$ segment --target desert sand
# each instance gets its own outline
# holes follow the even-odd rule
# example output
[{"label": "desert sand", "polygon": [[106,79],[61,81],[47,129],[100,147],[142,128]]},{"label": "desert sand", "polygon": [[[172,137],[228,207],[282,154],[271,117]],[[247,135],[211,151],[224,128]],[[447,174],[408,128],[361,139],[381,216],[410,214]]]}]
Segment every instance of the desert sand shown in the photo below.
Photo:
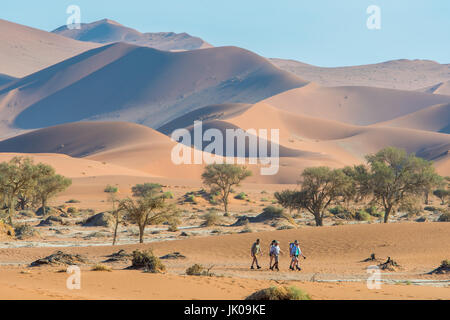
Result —
[{"label": "desert sand", "polygon": [[[0,299],[24,298],[29,299],[242,299],[256,290],[275,285],[296,285],[310,294],[313,299],[450,299],[450,292],[443,281],[449,277],[424,275],[437,266],[450,248],[447,240],[450,226],[445,223],[399,223],[388,225],[353,225],[318,228],[306,227],[295,230],[262,232],[250,234],[215,236],[211,246],[211,236],[138,245],[70,248],[62,248],[65,252],[82,254],[91,261],[91,265],[104,260],[107,255],[122,249],[128,251],[152,248],[157,256],[179,251],[186,259],[165,262],[168,268],[165,274],[149,274],[139,271],[123,270],[127,263],[112,263],[113,272],[100,272],[90,271],[89,264],[82,266],[82,290],[68,290],[65,285],[68,274],[57,272],[61,267],[29,267],[25,265],[36,259],[52,253],[59,248],[37,248],[1,249],[0,257],[3,264],[9,264],[1,267],[3,276],[0,282]],[[307,259],[300,261],[304,271],[298,272],[288,271],[286,252],[280,258],[282,268],[279,273],[267,270],[268,257],[265,248],[273,238],[279,240],[285,251],[290,240],[299,239]],[[394,257],[401,266],[401,271],[382,273],[382,279],[392,281],[382,284],[380,289],[369,290],[366,285],[366,268],[373,263],[361,261],[373,252],[384,260],[388,255]],[[258,272],[249,269],[249,247],[255,238],[261,238],[264,254],[261,259],[264,268]],[[185,269],[196,262],[212,267],[213,277],[184,276]],[[444,286],[416,285],[411,281],[425,281],[441,281]],[[339,279],[343,282],[326,282]],[[398,283],[392,284],[395,279]]]}]

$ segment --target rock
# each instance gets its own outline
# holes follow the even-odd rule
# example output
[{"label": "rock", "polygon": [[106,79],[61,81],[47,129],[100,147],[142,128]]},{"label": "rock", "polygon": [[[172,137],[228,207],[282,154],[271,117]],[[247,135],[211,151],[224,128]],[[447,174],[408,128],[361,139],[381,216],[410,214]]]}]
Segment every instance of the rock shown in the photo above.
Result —
[{"label": "rock", "polygon": [[106,212],[102,212],[94,215],[90,217],[82,224],[83,226],[92,227],[96,226],[107,227],[112,227],[114,223],[113,218],[113,217],[110,213]]},{"label": "rock", "polygon": [[50,265],[73,265],[86,263],[87,261],[84,257],[78,254],[67,254],[61,251],[57,251],[57,252],[51,255],[44,258],[39,259],[31,263],[31,266]]},{"label": "rock", "polygon": [[[59,211],[54,208],[46,206],[45,209],[46,216],[47,215],[54,215],[58,213],[58,212]],[[39,216],[43,216],[44,214],[44,212],[43,207],[40,207],[36,212],[35,214]]]},{"label": "rock", "polygon": [[174,252],[169,254],[168,254],[161,257],[159,258],[162,259],[184,259],[187,257],[178,252]]},{"label": "rock", "polygon": [[427,222],[428,221],[427,217],[420,217],[414,221],[418,222]]},{"label": "rock", "polygon": [[58,216],[56,216],[50,215],[52,216],[48,216],[46,219],[41,221],[38,225],[39,227],[42,226],[51,226],[59,224],[59,225],[64,224],[64,222],[62,218]]},{"label": "rock", "polygon": [[108,259],[102,262],[108,263],[106,262],[118,262],[127,261],[131,259],[132,255],[126,252],[126,251],[122,249],[117,252],[107,256],[105,256],[109,258]]}]

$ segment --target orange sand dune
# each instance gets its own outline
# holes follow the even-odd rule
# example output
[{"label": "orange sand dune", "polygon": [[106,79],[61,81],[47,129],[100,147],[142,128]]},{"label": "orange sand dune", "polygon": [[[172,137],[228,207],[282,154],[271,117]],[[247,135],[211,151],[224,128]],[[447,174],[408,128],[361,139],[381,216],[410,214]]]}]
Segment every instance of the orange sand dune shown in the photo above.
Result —
[{"label": "orange sand dune", "polygon": [[[403,128],[394,128],[381,126],[358,126],[346,124],[335,121],[310,117],[280,110],[265,103],[258,103],[244,113],[225,121],[243,129],[254,128],[280,129],[280,143],[285,146],[307,152],[315,152],[333,161],[336,166],[348,165],[363,162],[366,154],[373,153],[387,146],[392,146],[405,149],[408,153],[415,153],[419,156],[432,160],[436,159],[445,154],[450,147],[450,136],[446,134]],[[307,159],[306,155],[297,157]],[[443,170],[450,173],[450,168]]]},{"label": "orange sand dune", "polygon": [[15,77],[23,77],[88,50],[101,46],[98,44],[78,41],[44,31],[17,24],[0,19],[0,41],[1,45],[0,50],[0,72]]},{"label": "orange sand dune", "polygon": [[405,91],[366,87],[321,87],[315,84],[310,84],[304,87],[290,90],[266,99],[264,102],[283,110],[320,118],[340,121],[342,122],[360,125],[367,125],[390,120],[425,108],[433,105],[450,102],[450,96],[439,95],[410,91]]}]

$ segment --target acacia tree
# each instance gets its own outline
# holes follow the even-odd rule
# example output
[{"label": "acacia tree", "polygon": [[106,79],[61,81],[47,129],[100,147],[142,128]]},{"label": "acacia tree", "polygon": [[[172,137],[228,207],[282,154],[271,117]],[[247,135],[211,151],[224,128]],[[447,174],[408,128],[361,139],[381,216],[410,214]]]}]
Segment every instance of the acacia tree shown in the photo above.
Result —
[{"label": "acacia tree", "polygon": [[238,186],[243,180],[252,175],[251,171],[246,169],[246,167],[232,164],[211,164],[206,166],[204,171],[202,175],[202,179],[204,184],[209,186],[211,189],[215,189],[220,191],[220,199],[222,202],[224,207],[225,215],[228,215],[228,198],[230,193],[233,186]]},{"label": "acacia tree", "polygon": [[104,190],[104,192],[108,194],[108,201],[111,202],[112,206],[112,214],[114,218],[114,222],[113,239],[112,245],[115,245],[117,238],[117,233],[121,218],[121,212],[116,207],[116,203],[119,202],[117,198],[117,196],[118,188],[113,186],[108,185]]},{"label": "acacia tree", "polygon": [[155,183],[145,183],[143,184],[136,184],[136,185],[132,187],[132,193],[134,197],[139,197],[154,196],[154,195],[162,190],[162,188],[161,184]]},{"label": "acacia tree", "polygon": [[119,201],[118,210],[125,212],[126,218],[132,222],[137,224],[139,228],[139,242],[143,243],[145,229],[147,225],[156,224],[167,222],[170,224],[177,220],[179,213],[174,206],[167,205],[165,202],[165,197],[161,196],[157,197],[147,193],[146,195],[135,200],[129,198]]},{"label": "acacia tree", "polygon": [[366,156],[370,169],[370,181],[375,199],[379,201],[385,209],[384,222],[387,223],[392,209],[408,197],[416,197],[423,194],[424,187],[439,179],[439,177],[435,172],[432,162],[419,158],[412,154],[407,154],[405,150],[401,150],[393,147],[388,147],[381,150],[375,154]]},{"label": "acacia tree", "polygon": [[45,164],[39,163],[35,169],[37,173],[36,185],[34,188],[34,192],[36,199],[38,199],[42,207],[44,216],[46,213],[46,207],[49,199],[68,188],[72,184],[72,180],[70,179],[55,173],[55,170],[50,166]]},{"label": "acacia tree", "polygon": [[13,226],[13,215],[19,195],[27,193],[36,185],[36,180],[38,173],[31,159],[23,157],[14,157],[8,162],[4,162],[0,163],[0,191],[3,195],[5,203],[8,208],[8,223]]},{"label": "acacia tree", "polygon": [[352,179],[343,173],[342,169],[331,169],[327,167],[315,167],[305,169],[301,175],[301,179],[300,183],[301,187],[300,191],[295,193],[295,202],[297,207],[306,209],[307,210],[314,215],[315,221],[317,226],[322,226],[324,214],[330,204],[337,201],[341,198],[348,194],[352,187]]},{"label": "acacia tree", "polygon": [[343,173],[348,176],[351,180],[352,186],[346,190],[347,194],[343,197],[346,202],[354,201],[355,202],[359,202],[363,200],[370,195],[372,191],[370,181],[370,177],[368,169],[365,165],[356,165],[352,167],[348,166],[343,169]]},{"label": "acacia tree", "polygon": [[282,190],[284,191],[274,193],[274,196],[280,205],[284,208],[288,209],[290,214],[291,214],[293,209],[299,209],[296,204],[296,192],[291,190]]},{"label": "acacia tree", "polygon": [[441,205],[444,205],[446,200],[450,195],[450,190],[440,189],[435,190],[433,193],[433,194],[441,200]]}]

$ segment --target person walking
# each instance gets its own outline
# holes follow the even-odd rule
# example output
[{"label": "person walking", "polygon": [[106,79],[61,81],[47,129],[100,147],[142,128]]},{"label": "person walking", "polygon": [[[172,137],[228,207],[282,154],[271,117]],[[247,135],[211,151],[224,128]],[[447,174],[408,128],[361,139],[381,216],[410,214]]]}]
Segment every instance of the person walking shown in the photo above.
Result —
[{"label": "person walking", "polygon": [[257,269],[261,269],[258,262],[258,257],[261,253],[260,243],[260,239],[257,239],[255,243],[254,242],[251,248],[251,255],[253,259],[251,267],[251,269],[254,269],[254,265],[256,262]]},{"label": "person walking", "polygon": [[272,269],[272,263],[274,259],[274,256],[272,250],[273,252],[272,248],[273,248],[275,244],[275,240],[273,240],[270,245],[269,250],[270,261],[269,265],[269,269],[273,270]]},{"label": "person walking", "polygon": [[275,240],[274,245],[271,250],[273,255],[274,261],[275,261],[273,265],[270,269],[272,270],[275,268],[278,272],[279,270],[279,256],[281,252],[278,241]]},{"label": "person walking", "polygon": [[306,258],[303,254],[300,248],[300,246],[297,240],[295,240],[293,244],[292,242],[290,245],[290,255],[291,257],[290,270],[296,270],[301,271],[301,269],[299,266],[299,256],[302,256],[305,260]]}]

